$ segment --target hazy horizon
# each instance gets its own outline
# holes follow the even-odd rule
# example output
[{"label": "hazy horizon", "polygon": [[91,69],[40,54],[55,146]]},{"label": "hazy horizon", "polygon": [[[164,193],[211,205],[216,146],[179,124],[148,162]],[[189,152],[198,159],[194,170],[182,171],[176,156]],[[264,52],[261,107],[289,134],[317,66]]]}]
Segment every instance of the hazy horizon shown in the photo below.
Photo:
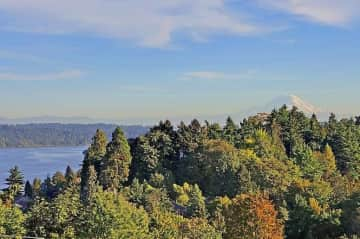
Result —
[{"label": "hazy horizon", "polygon": [[330,114],[334,113],[338,119],[359,116],[355,113],[340,113],[311,103],[295,95],[289,94],[276,97],[269,102],[265,102],[261,105],[254,106],[249,108],[240,110],[236,112],[230,112],[219,114],[213,114],[203,115],[199,114],[187,115],[170,115],[163,117],[158,117],[148,118],[144,117],[134,118],[99,118],[87,116],[69,116],[47,115],[37,115],[25,117],[11,118],[4,117],[0,115],[0,124],[21,124],[44,123],[82,124],[99,124],[97,123],[124,125],[141,125],[148,126],[156,124],[160,121],[169,120],[176,125],[182,122],[189,123],[192,119],[197,119],[202,122],[207,121],[213,123],[225,124],[227,117],[230,117],[237,122],[240,122],[247,117],[255,115],[259,113],[269,113],[274,109],[278,109],[285,104],[288,108],[297,107],[299,111],[304,112],[308,117],[315,113],[320,121],[327,121]]}]

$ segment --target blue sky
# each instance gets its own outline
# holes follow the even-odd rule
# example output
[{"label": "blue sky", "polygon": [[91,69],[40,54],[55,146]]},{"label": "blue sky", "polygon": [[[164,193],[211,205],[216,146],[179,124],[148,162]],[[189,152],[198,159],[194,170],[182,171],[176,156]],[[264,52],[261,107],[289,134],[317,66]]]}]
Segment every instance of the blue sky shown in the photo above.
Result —
[{"label": "blue sky", "polygon": [[358,90],[360,85],[360,2],[356,0],[193,0],[176,0],[172,1],[158,0],[61,0],[31,0],[25,1],[1,0],[0,8],[0,117],[26,117],[44,115],[69,116],[85,116],[103,119],[131,119],[185,117],[233,113],[263,104],[280,95],[296,94],[322,108],[341,113],[360,113]]}]

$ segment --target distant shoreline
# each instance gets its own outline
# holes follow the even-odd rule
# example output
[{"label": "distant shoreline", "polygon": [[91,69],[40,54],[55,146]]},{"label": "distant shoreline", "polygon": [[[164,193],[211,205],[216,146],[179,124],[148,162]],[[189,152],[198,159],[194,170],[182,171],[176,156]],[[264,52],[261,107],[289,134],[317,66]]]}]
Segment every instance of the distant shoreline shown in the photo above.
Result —
[{"label": "distant shoreline", "polygon": [[11,149],[28,149],[35,148],[33,149],[50,148],[65,148],[82,147],[87,147],[90,145],[88,144],[84,145],[45,145],[27,146],[16,146],[4,147],[0,147],[0,150]]},{"label": "distant shoreline", "polygon": [[124,126],[101,124],[91,124],[87,125],[79,124],[27,124],[25,125],[0,125],[0,148],[27,148],[50,147],[68,147],[85,146],[90,144],[93,136],[98,129],[103,130],[107,136],[109,141],[114,130],[118,127],[122,128],[125,134],[129,138],[135,138],[148,132],[149,127],[139,126],[135,125],[131,126]]}]

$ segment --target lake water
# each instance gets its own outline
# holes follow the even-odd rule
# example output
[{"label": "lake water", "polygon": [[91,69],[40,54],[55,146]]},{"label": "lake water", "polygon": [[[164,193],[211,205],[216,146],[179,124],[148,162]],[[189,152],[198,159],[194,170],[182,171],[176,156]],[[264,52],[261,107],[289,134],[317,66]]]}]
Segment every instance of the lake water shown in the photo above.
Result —
[{"label": "lake water", "polygon": [[4,187],[5,180],[8,176],[9,169],[17,165],[23,173],[26,180],[32,180],[36,177],[43,179],[48,175],[52,176],[57,171],[65,172],[66,167],[70,165],[72,169],[76,170],[80,169],[81,163],[83,159],[83,151],[87,148],[84,146],[79,147],[61,147],[39,148],[22,148],[0,149],[0,189]]}]

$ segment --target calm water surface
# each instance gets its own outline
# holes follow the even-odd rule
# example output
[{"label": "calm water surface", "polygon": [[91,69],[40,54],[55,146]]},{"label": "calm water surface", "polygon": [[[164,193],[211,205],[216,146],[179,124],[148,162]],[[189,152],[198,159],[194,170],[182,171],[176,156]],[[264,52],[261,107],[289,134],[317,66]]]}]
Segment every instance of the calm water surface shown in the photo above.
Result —
[{"label": "calm water surface", "polygon": [[1,188],[4,187],[5,180],[8,175],[8,170],[16,165],[18,166],[23,173],[26,180],[32,180],[36,177],[43,179],[48,175],[52,175],[57,171],[64,171],[69,164],[74,170],[79,170],[83,157],[83,151],[87,148],[84,146],[79,147],[61,147],[39,148],[32,148],[0,149],[0,184]]}]

